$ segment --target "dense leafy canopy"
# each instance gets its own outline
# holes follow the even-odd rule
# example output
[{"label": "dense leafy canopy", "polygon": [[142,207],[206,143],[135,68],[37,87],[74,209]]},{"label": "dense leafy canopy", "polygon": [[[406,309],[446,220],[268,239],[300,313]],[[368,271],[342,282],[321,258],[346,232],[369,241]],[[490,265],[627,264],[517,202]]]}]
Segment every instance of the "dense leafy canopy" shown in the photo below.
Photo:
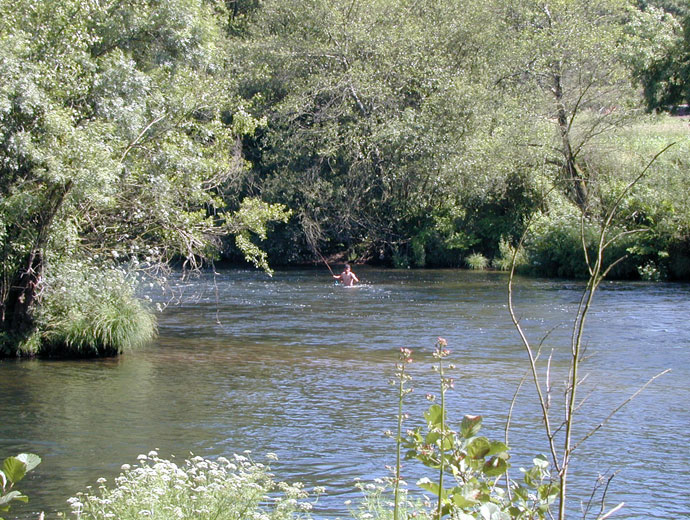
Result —
[{"label": "dense leafy canopy", "polygon": [[[253,132],[263,122],[248,115],[234,92],[232,74],[226,69],[228,49],[218,11],[223,7],[193,0],[89,2],[84,1],[25,1],[0,3],[2,25],[0,114],[2,169],[0,180],[0,237],[3,250],[1,270],[2,329],[10,332],[30,329],[34,320],[29,311],[46,282],[72,259],[103,266],[123,262],[155,271],[175,257],[195,264],[198,258],[211,258],[221,237],[230,232],[244,234],[247,210],[235,219],[222,195],[227,185],[245,166],[238,141],[241,135]],[[264,209],[258,202],[252,206],[258,213]],[[245,250],[252,260],[258,252]],[[277,208],[263,219],[276,217]],[[257,221],[250,229],[262,229]]]}]

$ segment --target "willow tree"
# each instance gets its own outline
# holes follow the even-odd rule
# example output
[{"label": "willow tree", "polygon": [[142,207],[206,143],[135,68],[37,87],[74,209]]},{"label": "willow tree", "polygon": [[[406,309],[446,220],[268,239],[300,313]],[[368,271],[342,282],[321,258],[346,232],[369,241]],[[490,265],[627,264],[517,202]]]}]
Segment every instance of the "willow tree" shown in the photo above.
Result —
[{"label": "willow tree", "polygon": [[[73,258],[100,265],[139,257],[150,270],[177,257],[193,263],[212,254],[221,234],[246,230],[242,219],[228,214],[220,194],[232,176],[245,167],[238,141],[240,135],[252,132],[262,122],[248,115],[233,94],[232,78],[224,68],[228,49],[223,26],[226,14],[223,4],[196,0],[153,1],[144,0],[85,2],[81,0],[0,1],[0,165],[0,329],[11,338],[25,335],[34,328],[33,309],[41,293],[46,267],[56,271],[62,262]],[[266,206],[253,205],[254,218],[265,219],[279,215]]]}]

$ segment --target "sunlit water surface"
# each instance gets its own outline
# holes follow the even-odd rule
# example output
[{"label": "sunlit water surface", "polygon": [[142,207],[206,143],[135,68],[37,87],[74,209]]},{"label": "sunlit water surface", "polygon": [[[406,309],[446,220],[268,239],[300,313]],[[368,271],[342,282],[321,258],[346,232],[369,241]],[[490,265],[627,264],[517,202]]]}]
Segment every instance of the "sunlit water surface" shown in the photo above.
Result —
[{"label": "sunlit water surface", "polygon": [[[484,415],[484,434],[502,440],[510,402],[527,368],[526,355],[508,316],[505,274],[458,271],[402,271],[359,268],[363,286],[348,290],[334,285],[326,269],[280,271],[272,278],[257,272],[233,270],[178,285],[181,304],[168,307],[160,317],[159,339],[146,349],[114,359],[74,361],[0,361],[0,458],[26,450],[40,455],[44,461],[20,488],[30,496],[30,503],[13,509],[19,511],[67,511],[66,499],[103,476],[112,480],[123,463],[135,463],[137,455],[156,448],[162,456],[183,458],[191,453],[213,458],[249,450],[259,462],[271,451],[280,457],[271,467],[278,478],[328,488],[313,510],[316,518],[347,517],[349,500],[358,501],[353,479],[369,480],[388,475],[385,466],[394,462],[393,444],[382,432],[394,428],[397,398],[390,381],[400,346],[415,350],[411,369],[415,390],[408,399],[409,427],[419,425],[427,394],[436,391],[431,354],[437,335],[446,338],[452,351],[450,362],[457,364],[455,389],[449,394],[450,417],[457,422],[466,413]],[[587,432],[656,373],[672,368],[617,414],[576,453],[571,496],[587,501],[598,475],[616,473],[607,496],[608,506],[626,502],[616,519],[690,518],[688,429],[690,425],[690,285],[615,282],[603,285],[587,325],[587,378],[580,395],[587,398],[579,412],[579,436]],[[583,287],[577,282],[521,279],[517,283],[516,303],[521,320],[536,345],[546,333],[543,358],[553,349],[552,374],[554,408],[561,394],[572,316]],[[515,467],[529,464],[533,455],[547,452],[532,385],[525,383],[518,396],[509,437]],[[408,481],[415,483],[421,468],[409,467]],[[579,517],[577,500],[572,505],[573,517]]]}]

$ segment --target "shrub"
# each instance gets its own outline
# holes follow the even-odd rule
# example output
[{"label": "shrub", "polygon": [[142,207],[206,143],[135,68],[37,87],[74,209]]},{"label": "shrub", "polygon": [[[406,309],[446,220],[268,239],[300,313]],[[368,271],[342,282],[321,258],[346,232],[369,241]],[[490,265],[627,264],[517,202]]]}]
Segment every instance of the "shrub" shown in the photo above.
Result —
[{"label": "shrub", "polygon": [[519,249],[517,256],[515,256],[515,247],[512,246],[509,241],[502,237],[499,243],[499,255],[492,260],[492,267],[502,271],[507,271],[511,269],[514,255],[515,259],[516,268],[519,269],[525,266],[527,262],[523,249]]},{"label": "shrub", "polygon": [[29,453],[20,453],[15,457],[13,456],[5,458],[0,467],[0,512],[5,512],[9,511],[12,503],[16,501],[23,502],[28,502],[28,497],[14,487],[20,481],[42,461],[37,455]]},{"label": "shrub", "polygon": [[161,520],[227,520],[231,519],[260,520],[281,520],[299,518],[310,518],[307,512],[313,505],[304,500],[309,496],[301,484],[290,485],[283,482],[275,482],[267,466],[254,462],[245,455],[235,455],[233,461],[220,457],[217,462],[194,455],[180,466],[173,461],[159,458],[157,452],[153,451],[146,455],[139,455],[139,466],[122,465],[123,472],[116,478],[114,487],[107,487],[105,479],[100,479],[97,495],[80,493],[68,500],[73,512],[79,520],[103,520],[112,518],[120,520],[139,519],[143,517]]},{"label": "shrub", "polygon": [[48,278],[47,287],[39,308],[38,323],[41,336],[40,354],[64,356],[82,356],[115,355],[141,346],[152,339],[156,332],[156,321],[154,315],[135,294],[136,279],[122,269],[97,267],[84,264],[75,264],[63,267],[59,273]]},{"label": "shrub", "polygon": [[482,270],[486,269],[489,265],[489,260],[484,256],[480,253],[473,253],[466,257],[465,261],[468,267],[473,270]]},{"label": "shrub", "polygon": [[[408,385],[410,377],[405,366],[412,362],[412,350],[403,348],[396,366],[396,379],[390,382],[397,386],[399,399],[397,432],[386,432],[395,440],[397,455],[393,476],[375,484],[359,485],[364,494],[364,499],[353,513],[355,520],[405,520],[413,518],[424,520],[448,518],[453,520],[496,519],[543,519],[551,517],[550,508],[559,492],[558,484],[553,480],[548,460],[542,455],[535,457],[531,469],[521,468],[522,477],[519,481],[508,478],[507,472],[510,466],[508,447],[504,442],[490,440],[479,434],[482,424],[482,416],[464,415],[459,430],[447,417],[445,393],[454,387],[455,379],[448,374],[455,366],[446,362],[450,352],[446,339],[438,338],[433,356],[435,360],[433,367],[439,378],[438,395],[427,394],[427,399],[435,401],[424,414],[425,426],[409,429],[403,438],[402,422],[407,416],[403,411],[404,399],[411,391]],[[414,502],[409,499],[401,473],[403,452],[405,460],[415,460],[428,469],[428,475],[417,480],[416,484],[430,495]]]}]

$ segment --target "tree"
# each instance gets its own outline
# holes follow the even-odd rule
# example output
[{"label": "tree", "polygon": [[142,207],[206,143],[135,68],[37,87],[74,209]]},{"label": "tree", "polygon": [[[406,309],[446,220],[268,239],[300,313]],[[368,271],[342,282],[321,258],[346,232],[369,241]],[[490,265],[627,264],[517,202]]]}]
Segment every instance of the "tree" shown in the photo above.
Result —
[{"label": "tree", "polygon": [[[638,53],[641,58],[633,62],[633,69],[643,88],[646,105],[649,110],[666,111],[673,110],[675,106],[690,103],[690,9],[679,10],[676,17],[650,5],[643,11],[636,13],[634,36],[640,41],[639,46],[647,51]],[[653,45],[648,44],[652,41]]]},{"label": "tree", "polygon": [[[0,245],[3,249],[0,286],[0,330],[11,335],[26,335],[34,326],[33,308],[40,295],[46,269],[58,270],[61,262],[75,257],[100,265],[142,260],[138,265],[152,272],[178,256],[194,267],[198,259],[212,257],[221,235],[245,231],[247,209],[236,219],[220,196],[231,178],[245,167],[238,139],[263,123],[249,116],[233,93],[233,77],[224,69],[229,50],[221,21],[227,13],[221,4],[191,0],[177,0],[162,3],[152,0],[115,0],[103,2],[21,0],[0,2],[1,41],[0,134]],[[265,222],[280,212],[260,212]]]},{"label": "tree", "polygon": [[[434,253],[438,263],[459,263],[459,252],[478,240],[460,230],[468,205],[492,190],[500,191],[507,173],[503,168],[487,168],[487,147],[483,140],[493,122],[486,114],[495,108],[483,82],[484,67],[474,51],[481,39],[475,17],[458,18],[458,3],[369,1],[366,7],[355,2],[265,2],[249,26],[241,62],[261,65],[245,71],[241,86],[246,97],[260,97],[257,108],[269,115],[269,125],[249,146],[258,156],[248,184],[267,198],[299,208],[299,218],[293,221],[293,236],[310,235],[300,245],[323,242],[330,251],[346,250],[367,258],[396,258],[403,264],[424,265]],[[471,1],[462,10],[473,13]]]},{"label": "tree", "polygon": [[[554,129],[554,138],[544,146],[544,155],[548,163],[555,167],[562,188],[581,209],[588,206],[588,192],[595,180],[587,167],[587,151],[599,135],[621,126],[634,112],[637,97],[631,87],[631,78],[623,57],[626,50],[625,25],[628,15],[628,3],[624,0],[562,0],[550,1],[536,0],[516,4],[499,0],[487,6],[488,12],[497,12],[496,39],[512,41],[510,46],[493,44],[497,52],[496,85],[520,99],[528,117],[538,125],[548,122]],[[544,143],[534,142],[538,147]]]},{"label": "tree", "polygon": [[[573,319],[572,331],[562,407],[562,419],[556,419],[552,404],[551,355],[545,363],[540,360],[542,346],[548,332],[537,347],[529,340],[514,306],[513,289],[517,252],[529,230],[529,225],[514,253],[508,288],[509,310],[512,321],[518,332],[529,359],[529,374],[534,383],[541,412],[543,427],[549,447],[557,491],[558,520],[566,520],[568,494],[569,470],[576,451],[620,410],[656,379],[671,370],[665,370],[656,375],[593,427],[577,438],[575,432],[575,426],[578,422],[577,418],[586,399],[581,399],[578,394],[586,378],[581,375],[582,365],[585,359],[586,343],[584,339],[585,325],[594,300],[595,294],[602,282],[623,257],[608,259],[606,253],[612,245],[631,234],[648,231],[644,229],[618,230],[613,224],[617,214],[633,189],[642,181],[657,158],[674,144],[665,147],[631,180],[614,193],[609,194],[610,203],[606,205],[600,219],[589,221],[586,208],[580,210],[581,221],[580,225],[584,259],[589,276]],[[592,227],[596,236],[596,242],[592,252],[588,250],[585,229]],[[604,514],[603,498],[599,518],[608,518],[625,504],[619,504]]]}]

